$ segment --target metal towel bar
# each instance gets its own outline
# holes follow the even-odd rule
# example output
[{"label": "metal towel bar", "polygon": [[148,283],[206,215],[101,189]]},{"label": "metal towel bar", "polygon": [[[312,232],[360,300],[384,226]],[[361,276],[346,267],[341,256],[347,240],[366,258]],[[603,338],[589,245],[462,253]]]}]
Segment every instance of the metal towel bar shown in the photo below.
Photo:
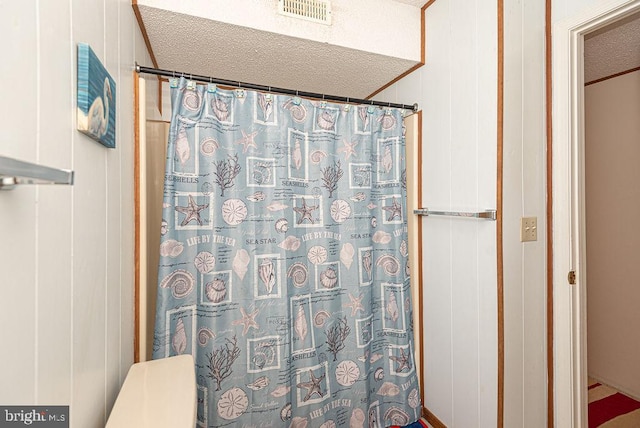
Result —
[{"label": "metal towel bar", "polygon": [[73,185],[74,173],[73,171],[58,169],[18,160],[2,156],[0,156],[0,190],[8,190],[12,189],[19,184],[56,184]]},{"label": "metal towel bar", "polygon": [[414,209],[414,214],[424,216],[445,216],[458,217],[475,218],[496,221],[496,210],[487,210],[479,212],[468,212],[446,211],[440,211],[430,210],[427,208]]}]

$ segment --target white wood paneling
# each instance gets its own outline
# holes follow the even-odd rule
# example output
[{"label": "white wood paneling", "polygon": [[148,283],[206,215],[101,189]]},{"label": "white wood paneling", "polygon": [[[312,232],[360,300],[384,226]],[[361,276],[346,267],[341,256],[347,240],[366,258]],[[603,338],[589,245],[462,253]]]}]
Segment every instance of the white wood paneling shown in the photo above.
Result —
[{"label": "white wood paneling", "polygon": [[[133,63],[151,64],[151,60],[146,48],[135,17],[130,13],[128,0],[121,0],[123,4],[121,8],[121,57]],[[123,161],[121,170],[123,199],[127,203],[123,207],[123,213],[134,213],[134,156],[135,146],[133,141],[129,146],[120,148],[123,152]],[[134,318],[135,305],[134,300],[134,282],[122,281],[121,297],[122,301],[121,326],[122,336],[127,337],[134,334],[135,323]],[[126,232],[135,229],[135,219],[133,215],[123,215],[121,256],[123,260],[134,260],[135,236]],[[128,117],[134,117],[134,75],[131,68],[123,65],[121,75],[123,83],[132,89],[130,95],[121,98],[119,104],[122,114]],[[122,341],[121,367],[120,378],[122,382],[126,376],[129,368],[133,362],[134,348],[133,341]],[[134,264],[123,264],[121,275],[128,280],[135,277]],[[122,135],[134,135],[134,121],[127,121],[119,128]],[[130,38],[133,38],[134,43],[129,43]]]},{"label": "white wood paneling", "polygon": [[[24,186],[0,193],[0,235],[5,245],[0,246],[1,298],[5,304],[0,316],[3,326],[3,351],[0,357],[0,380],[7,388],[0,388],[0,404],[70,405],[72,428],[103,427],[116,394],[133,360],[133,238],[134,234],[133,211],[133,66],[135,61],[150,63],[129,0],[79,0],[57,1],[27,0],[20,2],[0,2],[0,37],[7,41],[0,64],[0,80],[4,83],[0,100],[0,154],[59,168],[75,169],[75,186]],[[108,149],[76,131],[76,46],[78,42],[88,42],[116,81],[117,119],[117,149]]]},{"label": "white wood paneling", "polygon": [[[47,188],[36,187],[38,220],[36,228],[38,234],[37,255],[38,276],[35,281],[38,292],[37,310],[38,314],[38,347],[36,355],[38,359],[37,403],[65,405],[70,403],[71,393],[68,380],[71,375],[71,321],[72,263],[71,242],[72,218],[69,214],[72,205],[73,189],[67,186]],[[37,126],[39,132],[38,145],[38,161],[43,164],[68,169],[72,169],[72,121],[69,114],[72,109],[72,93],[71,68],[75,58],[71,49],[70,20],[70,2],[39,2],[39,70],[40,79],[38,103],[39,119]]]},{"label": "white wood paneling", "polygon": [[[108,415],[120,388],[119,374],[121,349],[120,334],[120,313],[122,309],[120,302],[120,276],[122,261],[120,257],[121,240],[122,204],[121,198],[122,168],[122,151],[107,150],[106,155],[106,189],[105,193],[107,212],[116,214],[108,215],[106,225],[106,257],[107,261],[105,297],[106,304],[105,323],[105,333],[107,346],[105,352],[105,414]],[[119,7],[127,7],[118,2],[105,2],[105,40],[113,40],[115,43],[106,43],[104,63],[118,82],[122,82],[119,52]],[[120,136],[116,125],[116,137]],[[132,94],[127,94],[124,98],[128,99]],[[116,98],[116,105],[120,101]]]},{"label": "white wood paneling", "polygon": [[[497,142],[497,112],[490,108],[484,108],[484,103],[497,98],[497,61],[492,59],[497,58],[497,9],[496,2],[489,0],[478,2],[476,9],[477,21],[483,30],[476,33],[475,40],[478,51],[477,58],[476,85],[476,108],[478,112],[478,118],[476,126],[476,136],[478,143],[476,160],[477,164],[477,174],[474,181],[477,187],[477,208],[483,209],[496,207],[496,184],[497,156],[494,142]],[[497,409],[497,351],[498,347],[497,324],[497,271],[496,224],[492,222],[482,222],[478,224],[477,239],[477,272],[478,304],[479,308],[477,330],[478,340],[478,391],[479,403],[478,426],[483,427],[495,426]]]},{"label": "white wood paneling", "polygon": [[[523,355],[523,427],[530,428],[546,425],[547,398],[546,317],[546,192],[546,145],[545,57],[544,36],[545,8],[543,2],[528,0],[521,3],[522,30],[522,56],[523,68],[522,81],[523,105],[522,152],[523,156],[521,193],[523,202],[522,209],[522,216],[535,215],[538,219],[538,239],[533,245],[516,242],[514,246],[520,246],[523,250],[523,269],[522,276],[523,298],[523,323],[521,331],[524,338]],[[511,251],[509,247],[505,246],[505,251]],[[519,222],[515,225],[519,231]]]},{"label": "white wood paneling", "polygon": [[484,222],[478,225],[477,252],[478,256],[477,267],[478,305],[480,309],[478,316],[477,332],[478,338],[478,427],[485,427],[496,426],[497,404],[498,400],[497,391],[497,351],[498,347],[497,318],[498,307],[497,302],[497,287],[491,287],[490,284],[497,284],[497,271],[491,267],[496,265],[496,227],[495,223]]},{"label": "white wood paneling", "polygon": [[571,19],[579,14],[591,9],[598,8],[604,4],[609,3],[613,5],[624,3],[624,1],[608,0],[552,0],[552,20],[554,23],[562,21],[567,19]]},{"label": "white wood paneling", "polygon": [[[495,208],[496,178],[497,9],[495,1],[483,1],[471,6],[463,0],[437,0],[426,9],[426,65],[380,93],[376,98],[398,102],[418,102],[423,112],[423,157],[422,161],[423,185],[423,205],[435,209],[471,210]],[[448,426],[478,427],[495,426],[497,422],[497,302],[495,223],[470,220],[432,217],[423,219],[423,282],[425,386],[425,406]]]},{"label": "white wood paneling", "polygon": [[[423,300],[425,338],[424,342],[425,374],[424,380],[425,404],[444,424],[452,425],[455,411],[453,401],[452,312],[451,272],[452,252],[450,220],[442,218],[423,219],[423,282],[424,291]],[[423,204],[434,209],[443,209],[451,204],[451,164],[450,143],[451,113],[449,61],[450,47],[449,32],[450,10],[448,2],[435,1],[426,12],[426,49],[430,64],[418,70],[422,76],[423,88],[418,101],[423,108],[423,157],[422,161],[423,179]]]},{"label": "white wood paneling", "polygon": [[[523,100],[522,87],[523,64],[522,55],[523,36],[521,2],[507,0],[504,4],[504,32],[505,36],[504,53],[509,60],[504,60],[504,124],[503,175],[503,225],[504,297],[505,311],[504,315],[505,369],[505,426],[523,426],[524,406],[524,392],[523,388],[524,376],[524,347],[523,320],[524,313],[523,288],[523,250],[519,235],[519,219],[523,214],[522,177]],[[529,241],[526,245],[537,245]]]},{"label": "white wood paneling", "polygon": [[[2,242],[0,246],[0,266],[2,273],[0,292],[3,309],[0,313],[0,322],[3,327],[2,339],[4,344],[0,369],[0,383],[13,388],[0,388],[0,402],[8,404],[21,404],[22,399],[33,403],[36,398],[36,352],[38,339],[36,302],[38,298],[35,284],[36,270],[34,266],[37,246],[36,213],[34,209],[36,202],[36,189],[27,187],[20,192],[1,192],[0,197],[0,234]],[[36,19],[37,13],[36,3],[2,2],[0,17],[0,39],[4,40],[3,57],[0,63],[0,77],[12,75],[12,80],[2,78],[2,99],[0,103],[0,153],[5,156],[35,161],[37,156],[36,114],[37,108],[37,57],[36,52],[38,44]]]},{"label": "white wood paneling", "polygon": [[[72,402],[74,423],[80,426],[91,426],[93,420],[105,420],[106,306],[106,295],[108,262],[106,252],[108,236],[107,229],[107,189],[106,148],[83,134],[76,134],[73,152],[75,174],[73,214],[73,248],[87,248],[74,253],[73,270],[73,342],[84,346],[73,346],[73,385]],[[72,0],[73,43],[88,42],[97,56],[105,66],[105,5],[103,0]],[[113,76],[114,70],[108,69]],[[76,106],[74,98],[74,111]]]},{"label": "white wood paneling", "polygon": [[[504,39],[505,43],[504,96],[503,242],[504,246],[505,364],[505,426],[536,427],[546,425],[546,249],[545,236],[546,232],[545,127],[545,56],[544,39],[545,13],[544,2],[504,0]],[[520,219],[524,216],[535,216],[538,220],[538,241],[525,243],[519,242]]]},{"label": "white wood paneling", "polygon": [[[451,161],[451,208],[463,210],[477,210],[477,189],[476,185],[477,169],[476,159],[479,141],[475,138],[479,115],[477,95],[477,58],[479,54],[474,38],[483,23],[477,23],[476,4],[450,1],[450,16],[454,17],[449,34],[451,47],[456,47],[450,51],[450,75],[451,121],[449,146]],[[479,314],[477,272],[477,221],[454,220],[450,221],[452,254],[451,266],[452,334],[453,416],[451,426],[469,427],[478,426],[478,376],[478,338],[477,322]]]}]

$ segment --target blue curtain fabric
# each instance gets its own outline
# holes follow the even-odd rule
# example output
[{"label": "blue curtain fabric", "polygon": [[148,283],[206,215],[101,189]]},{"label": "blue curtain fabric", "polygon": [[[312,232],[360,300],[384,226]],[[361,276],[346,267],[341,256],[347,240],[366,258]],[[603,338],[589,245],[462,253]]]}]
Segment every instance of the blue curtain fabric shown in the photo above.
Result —
[{"label": "blue curtain fabric", "polygon": [[166,166],[154,353],[154,359],[187,353],[195,357],[198,392],[197,421],[201,427],[379,427],[410,424],[418,419],[421,406],[415,367],[406,226],[406,178],[402,114],[400,110],[317,102],[293,97],[197,85],[184,79],[172,83],[172,117]]}]

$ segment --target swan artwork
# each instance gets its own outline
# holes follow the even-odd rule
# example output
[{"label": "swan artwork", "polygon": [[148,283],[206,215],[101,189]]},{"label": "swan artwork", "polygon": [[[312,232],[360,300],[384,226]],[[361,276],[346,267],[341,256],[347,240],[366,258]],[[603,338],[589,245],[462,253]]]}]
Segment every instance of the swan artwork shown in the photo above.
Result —
[{"label": "swan artwork", "polygon": [[103,97],[97,96],[90,107],[87,117],[88,117],[88,131],[93,135],[99,138],[103,137],[107,132],[109,121],[109,101],[113,99],[111,87],[108,77],[104,78]]},{"label": "swan artwork", "polygon": [[117,99],[116,83],[89,45],[85,43],[78,43],[77,78],[77,130],[90,137],[108,148],[116,148],[116,138],[115,131]]}]

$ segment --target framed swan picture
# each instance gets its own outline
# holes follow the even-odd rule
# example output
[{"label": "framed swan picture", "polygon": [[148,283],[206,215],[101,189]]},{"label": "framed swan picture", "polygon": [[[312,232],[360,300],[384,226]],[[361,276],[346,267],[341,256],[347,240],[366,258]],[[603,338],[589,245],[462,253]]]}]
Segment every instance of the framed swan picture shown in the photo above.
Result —
[{"label": "framed swan picture", "polygon": [[84,43],[79,43],[77,51],[77,129],[109,148],[115,148],[116,144],[116,84],[89,45]]}]

